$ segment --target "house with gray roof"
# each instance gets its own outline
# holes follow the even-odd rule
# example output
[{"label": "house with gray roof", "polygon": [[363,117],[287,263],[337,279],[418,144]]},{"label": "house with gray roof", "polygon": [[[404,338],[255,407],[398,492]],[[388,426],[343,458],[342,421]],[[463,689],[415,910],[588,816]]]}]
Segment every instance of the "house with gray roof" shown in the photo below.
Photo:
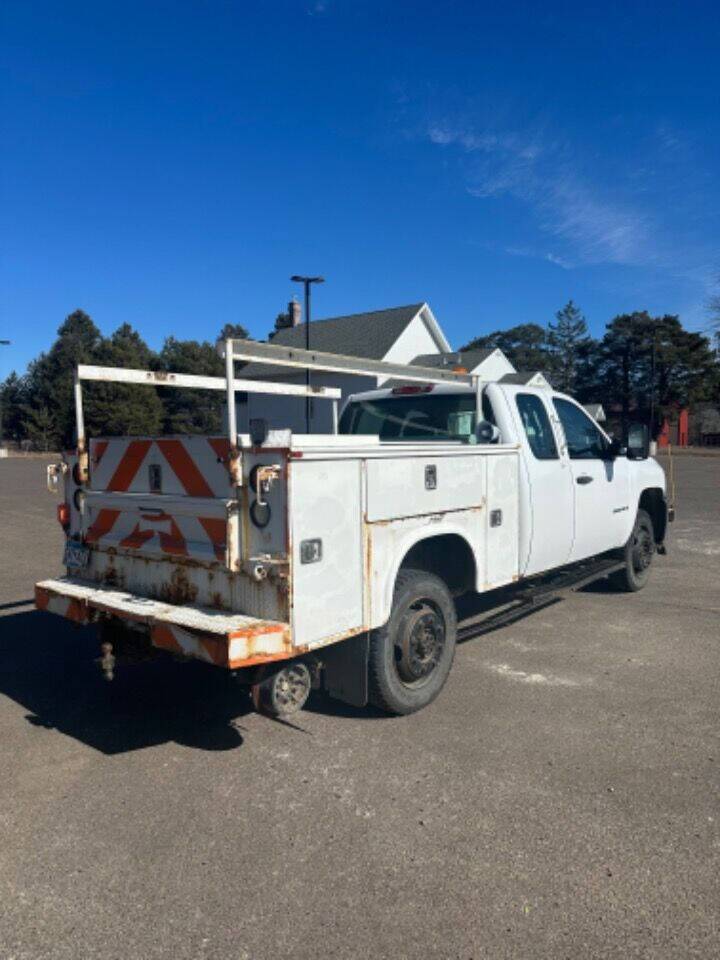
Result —
[{"label": "house with gray roof", "polygon": [[601,403],[584,404],[585,411],[594,419],[598,422],[605,422],[607,418],[603,407]]},{"label": "house with gray roof", "polygon": [[[422,303],[312,321],[310,325],[310,348],[319,351],[376,360],[430,366],[463,367],[488,379],[497,379],[515,369],[500,350],[453,352],[429,305]],[[306,433],[305,398],[256,394],[238,395],[238,423],[240,430],[247,430],[251,418],[262,417],[273,427],[289,427],[296,433]],[[350,394],[374,389],[383,384],[383,377],[314,371],[311,378],[314,384],[341,388],[343,400]],[[297,383],[305,383],[305,372],[258,362],[250,362],[236,369],[237,377]],[[289,304],[289,325],[278,330],[271,336],[271,342],[280,346],[306,348],[307,327],[300,320],[299,304]],[[310,401],[311,413],[310,433],[326,433],[332,430],[332,410],[329,401],[315,398]]]},{"label": "house with gray roof", "polygon": [[514,371],[514,370],[503,375],[499,380],[502,383],[523,386],[529,386],[547,389],[551,389],[551,384],[541,371]]},{"label": "house with gray roof", "polygon": [[[485,350],[481,349],[418,355],[409,362],[417,366],[446,368],[450,370],[461,370],[478,376],[487,381],[499,380],[504,376],[512,373],[514,368],[503,352],[498,348]],[[386,387],[394,387],[410,382],[400,379],[386,380],[382,385]]]}]

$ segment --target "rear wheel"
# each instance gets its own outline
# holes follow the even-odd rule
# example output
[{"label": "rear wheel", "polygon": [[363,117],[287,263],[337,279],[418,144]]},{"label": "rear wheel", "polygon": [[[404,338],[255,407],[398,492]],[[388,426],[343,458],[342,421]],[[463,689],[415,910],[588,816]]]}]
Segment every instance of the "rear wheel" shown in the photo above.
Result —
[{"label": "rear wheel", "polygon": [[635,524],[630,537],[624,549],[624,568],[614,575],[613,581],[618,588],[630,592],[636,592],[645,586],[649,578],[651,566],[656,549],[652,519],[645,510],[639,509],[637,513]]},{"label": "rear wheel", "polygon": [[388,623],[371,635],[369,659],[369,695],[374,705],[392,714],[407,714],[417,711],[434,700],[444,685],[452,665],[455,650],[457,621],[453,599],[445,583],[435,575],[420,570],[402,570],[397,577],[392,610]]}]

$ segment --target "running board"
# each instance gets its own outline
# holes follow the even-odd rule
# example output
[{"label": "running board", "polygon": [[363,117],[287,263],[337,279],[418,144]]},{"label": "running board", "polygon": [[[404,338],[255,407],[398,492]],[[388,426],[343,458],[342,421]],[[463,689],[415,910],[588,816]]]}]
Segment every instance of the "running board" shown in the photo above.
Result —
[{"label": "running board", "polygon": [[459,628],[457,632],[457,642],[463,642],[513,623],[532,613],[550,606],[562,599],[565,594],[576,591],[597,580],[608,576],[623,569],[626,563],[612,556],[591,563],[581,562],[569,568],[563,568],[560,572],[546,576],[518,589],[511,601],[512,605]]}]

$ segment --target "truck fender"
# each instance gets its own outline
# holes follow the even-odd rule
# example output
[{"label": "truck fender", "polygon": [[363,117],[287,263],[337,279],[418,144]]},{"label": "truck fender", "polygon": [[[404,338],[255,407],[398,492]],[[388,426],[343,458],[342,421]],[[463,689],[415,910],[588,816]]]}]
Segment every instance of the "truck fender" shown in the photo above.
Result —
[{"label": "truck fender", "polygon": [[[477,589],[478,571],[482,570],[481,559],[468,536],[465,528],[457,523],[443,519],[438,522],[432,522],[426,517],[423,525],[400,533],[396,526],[383,526],[383,529],[400,535],[393,545],[392,560],[383,570],[373,570],[369,585],[370,595],[370,625],[373,630],[384,625],[390,617],[396,580],[403,563],[413,547],[424,541],[447,535],[457,536],[464,542],[473,558],[475,566],[475,575],[472,586]],[[373,523],[368,526],[369,537],[373,538]],[[373,544],[372,553],[376,552]]]}]

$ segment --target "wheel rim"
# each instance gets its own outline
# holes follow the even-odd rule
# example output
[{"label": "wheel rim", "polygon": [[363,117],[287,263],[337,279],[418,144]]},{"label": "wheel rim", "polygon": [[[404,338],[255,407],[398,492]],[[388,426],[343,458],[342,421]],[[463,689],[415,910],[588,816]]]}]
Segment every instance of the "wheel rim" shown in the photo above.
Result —
[{"label": "wheel rim", "polygon": [[429,600],[423,599],[411,605],[400,623],[394,648],[396,673],[404,685],[414,687],[420,686],[427,682],[440,661],[446,643],[446,631],[444,619],[438,607]]},{"label": "wheel rim", "polygon": [[311,682],[309,670],[302,662],[287,667],[276,674],[273,678],[272,699],[275,710],[280,714],[286,715],[298,711],[305,703],[310,691]]},{"label": "wheel rim", "polygon": [[632,557],[633,567],[636,572],[641,573],[648,569],[651,563],[654,552],[654,541],[652,532],[646,524],[640,524],[634,532],[633,536]]}]

